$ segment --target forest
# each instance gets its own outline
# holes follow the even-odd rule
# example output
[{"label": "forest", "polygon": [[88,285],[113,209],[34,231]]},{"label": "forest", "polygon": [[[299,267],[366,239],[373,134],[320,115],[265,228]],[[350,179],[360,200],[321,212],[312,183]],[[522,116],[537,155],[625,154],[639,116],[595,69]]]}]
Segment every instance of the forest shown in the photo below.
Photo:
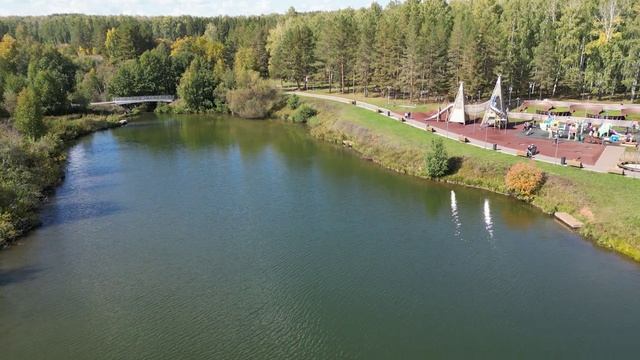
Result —
[{"label": "forest", "polygon": [[[324,12],[298,13],[292,7],[286,14],[243,17],[155,17],[56,15],[41,17],[0,17],[0,81],[2,106],[5,117],[15,113],[19,95],[24,89],[37,93],[43,114],[61,114],[84,108],[90,101],[102,101],[118,96],[177,94],[181,111],[226,111],[245,108],[241,104],[252,99],[267,108],[274,103],[273,78],[298,87],[323,86],[340,92],[355,91],[382,96],[401,96],[414,100],[425,100],[453,96],[460,80],[465,82],[465,91],[474,98],[487,97],[498,74],[503,77],[503,86],[514,97],[581,97],[635,100],[640,74],[640,2],[631,0],[410,0],[405,2],[392,2],[383,7],[376,3],[367,8]],[[258,117],[266,115],[267,109],[247,117]]]}]

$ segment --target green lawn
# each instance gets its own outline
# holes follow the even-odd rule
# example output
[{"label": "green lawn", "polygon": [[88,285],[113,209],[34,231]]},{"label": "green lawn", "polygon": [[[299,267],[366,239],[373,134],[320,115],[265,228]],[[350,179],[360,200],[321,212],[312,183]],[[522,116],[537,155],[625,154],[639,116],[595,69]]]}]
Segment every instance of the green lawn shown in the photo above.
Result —
[{"label": "green lawn", "polygon": [[[594,239],[599,244],[616,250],[640,261],[640,180],[623,177],[618,175],[594,173],[579,169],[544,163],[536,163],[547,175],[548,180],[531,203],[547,212],[566,211],[585,222],[582,233]],[[364,109],[329,101],[305,98],[304,101],[310,103],[319,110],[319,116],[310,123],[312,134],[330,141],[345,139],[352,140],[357,151],[386,167],[417,176],[424,176],[424,155],[437,135],[417,129]],[[504,177],[506,171],[512,164],[526,160],[446,139],[445,144],[450,156],[463,158],[462,166],[453,174],[446,177],[449,181],[486,188],[498,192],[506,192]]]},{"label": "green lawn", "polygon": [[371,95],[369,97],[365,97],[363,93],[358,92],[354,93],[347,93],[341,94],[334,89],[331,93],[326,89],[321,90],[314,90],[308,92],[336,96],[369,103],[379,107],[383,107],[392,111],[401,113],[408,112],[430,112],[438,109],[438,107],[442,107],[444,104],[432,103],[418,103],[407,100],[399,99],[389,99]]}]

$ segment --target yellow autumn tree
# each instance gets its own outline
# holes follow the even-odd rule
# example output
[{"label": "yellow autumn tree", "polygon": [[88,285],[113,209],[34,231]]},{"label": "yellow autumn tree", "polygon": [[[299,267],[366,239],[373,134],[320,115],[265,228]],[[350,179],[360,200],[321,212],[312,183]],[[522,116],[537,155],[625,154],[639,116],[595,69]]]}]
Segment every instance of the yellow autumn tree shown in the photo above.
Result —
[{"label": "yellow autumn tree", "polygon": [[0,41],[0,58],[6,60],[10,60],[15,56],[16,52],[16,40],[10,34],[5,34]]}]

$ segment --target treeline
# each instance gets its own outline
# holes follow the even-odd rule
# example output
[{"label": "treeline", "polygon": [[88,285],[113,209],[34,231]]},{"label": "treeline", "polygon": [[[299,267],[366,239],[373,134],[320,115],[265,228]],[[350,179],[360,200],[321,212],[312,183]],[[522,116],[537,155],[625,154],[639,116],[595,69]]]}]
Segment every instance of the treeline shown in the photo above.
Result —
[{"label": "treeline", "polygon": [[[510,91],[514,97],[613,96],[634,98],[640,77],[640,2],[632,0],[410,0],[402,3],[394,2],[383,8],[374,3],[366,9],[288,16],[270,34],[272,74],[302,81],[310,73],[315,79],[334,84],[344,91],[346,86],[354,85],[365,92],[373,90],[385,95],[399,92],[413,99],[429,96],[454,95],[459,81],[464,81],[467,95],[488,97],[497,76],[502,74],[505,91]],[[298,62],[288,58],[286,54],[295,54]],[[308,49],[312,49],[313,58],[302,56],[309,54]],[[280,52],[278,45],[283,43],[285,49]],[[297,39],[306,39],[301,44]]]},{"label": "treeline", "polygon": [[227,111],[229,107],[226,97],[233,97],[235,103],[253,93],[245,89],[263,90],[268,95],[260,94],[262,109],[248,113],[239,109],[238,114],[250,117],[263,117],[276,100],[276,94],[263,79],[268,76],[268,55],[265,50],[268,30],[276,25],[278,16],[235,18],[156,17],[152,18],[119,16],[109,17],[77,15],[56,15],[43,17],[13,17],[0,19],[0,28],[3,33],[0,43],[0,98],[5,116],[13,116],[22,90],[27,90],[36,94],[43,114],[62,114],[83,109],[91,101],[103,101],[115,96],[129,96],[159,94],[178,94],[181,100],[175,111]]},{"label": "treeline", "polygon": [[323,85],[339,91],[357,91],[421,99],[452,96],[460,80],[464,81],[467,94],[476,97],[487,97],[496,78],[502,74],[504,88],[512,97],[605,96],[634,98],[640,76],[640,2],[632,0],[411,0],[404,2],[393,2],[384,7],[374,3],[368,8],[326,12],[298,13],[292,8],[287,14],[246,17],[147,17],[62,15],[0,18],[0,82],[4,115],[14,112],[20,91],[28,87],[37,93],[45,114],[66,113],[74,105],[78,107],[114,96],[158,94],[178,94],[181,109],[188,111],[229,110],[231,98],[236,105],[253,95],[263,100],[266,107],[275,100],[270,96],[263,97],[261,92],[273,93],[264,79],[269,78],[291,81],[299,87]]}]

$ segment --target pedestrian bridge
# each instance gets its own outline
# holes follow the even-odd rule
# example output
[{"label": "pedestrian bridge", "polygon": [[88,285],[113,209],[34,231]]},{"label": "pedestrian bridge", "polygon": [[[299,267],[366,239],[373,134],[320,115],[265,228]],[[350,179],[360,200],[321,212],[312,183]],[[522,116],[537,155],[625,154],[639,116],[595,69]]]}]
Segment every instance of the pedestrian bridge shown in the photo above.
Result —
[{"label": "pedestrian bridge", "polygon": [[101,102],[94,102],[89,105],[109,105],[113,104],[118,105],[125,105],[147,103],[160,103],[158,102],[167,103],[172,103],[176,98],[172,95],[152,95],[150,96],[143,96],[121,97],[114,97],[111,101]]}]

